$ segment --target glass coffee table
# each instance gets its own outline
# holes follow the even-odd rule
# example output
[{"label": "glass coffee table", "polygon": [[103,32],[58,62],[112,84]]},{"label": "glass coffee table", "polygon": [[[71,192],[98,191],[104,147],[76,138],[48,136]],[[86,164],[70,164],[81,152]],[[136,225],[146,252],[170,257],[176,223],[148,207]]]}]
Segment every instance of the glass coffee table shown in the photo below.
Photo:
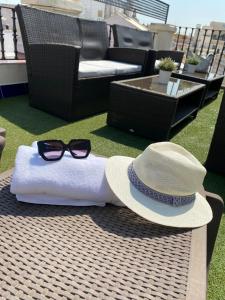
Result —
[{"label": "glass coffee table", "polygon": [[189,73],[186,71],[180,70],[172,73],[173,77],[185,80],[189,80],[195,82],[205,84],[205,88],[204,95],[202,100],[201,107],[209,101],[216,99],[220,90],[224,77],[224,75],[220,75],[213,73],[199,73],[195,72],[193,73]]},{"label": "glass coffee table", "polygon": [[205,85],[194,82],[173,78],[171,77],[167,84],[163,84],[159,83],[159,76],[157,75],[152,76],[126,80],[111,83],[111,91],[109,109],[107,120],[108,125],[117,127],[149,138],[156,141],[161,141],[169,139],[171,129],[190,116],[196,117],[201,104],[205,88]]}]

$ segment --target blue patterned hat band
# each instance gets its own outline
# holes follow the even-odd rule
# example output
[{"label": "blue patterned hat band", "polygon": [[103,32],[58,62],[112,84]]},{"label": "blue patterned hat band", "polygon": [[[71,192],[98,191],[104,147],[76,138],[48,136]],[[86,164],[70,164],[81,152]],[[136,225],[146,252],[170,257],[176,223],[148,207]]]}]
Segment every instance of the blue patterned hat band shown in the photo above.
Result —
[{"label": "blue patterned hat band", "polygon": [[133,167],[133,163],[132,162],[128,168],[128,176],[131,182],[135,187],[138,190],[146,196],[163,203],[166,204],[177,207],[192,203],[195,199],[195,194],[184,196],[175,196],[162,193],[159,192],[152,189],[143,183],[138,177]]}]

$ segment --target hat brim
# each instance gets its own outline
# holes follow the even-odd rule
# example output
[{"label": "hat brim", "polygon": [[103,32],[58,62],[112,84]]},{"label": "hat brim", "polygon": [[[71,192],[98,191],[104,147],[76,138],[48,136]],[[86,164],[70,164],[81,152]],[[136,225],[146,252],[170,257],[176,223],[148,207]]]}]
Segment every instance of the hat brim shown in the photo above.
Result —
[{"label": "hat brim", "polygon": [[200,194],[196,192],[196,197],[193,203],[178,207],[171,206],[160,202],[146,196],[135,188],[133,184],[130,181],[128,175],[128,167],[134,159],[129,157],[119,156],[115,156],[110,158],[107,162],[105,171],[107,180],[114,194],[130,209],[142,217],[154,223],[160,224],[165,226],[187,228],[193,228],[202,226],[210,222],[212,218],[212,210],[206,199]]}]

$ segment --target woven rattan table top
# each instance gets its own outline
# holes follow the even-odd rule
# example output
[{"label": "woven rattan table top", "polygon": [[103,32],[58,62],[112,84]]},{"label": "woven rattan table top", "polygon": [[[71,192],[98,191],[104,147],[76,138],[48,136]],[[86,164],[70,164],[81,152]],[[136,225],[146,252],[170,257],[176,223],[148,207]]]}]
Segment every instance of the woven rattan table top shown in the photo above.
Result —
[{"label": "woven rattan table top", "polygon": [[89,207],[65,207],[33,205],[17,202],[14,195],[9,192],[10,177],[11,171],[1,175],[0,184],[0,299],[55,299],[180,299],[205,299],[206,281],[206,232],[205,227],[194,230],[177,229],[169,228],[150,223],[138,216],[128,209],[111,206],[107,206],[103,208]]}]

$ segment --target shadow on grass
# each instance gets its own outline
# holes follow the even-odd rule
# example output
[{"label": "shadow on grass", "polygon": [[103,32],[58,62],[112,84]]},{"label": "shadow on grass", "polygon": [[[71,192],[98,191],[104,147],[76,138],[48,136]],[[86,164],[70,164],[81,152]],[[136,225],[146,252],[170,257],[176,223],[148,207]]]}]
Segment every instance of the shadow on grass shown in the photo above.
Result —
[{"label": "shadow on grass", "polygon": [[149,139],[135,135],[132,133],[127,132],[107,125],[91,132],[93,134],[107,139],[117,143],[125,145],[131,147],[141,150],[144,150],[149,144],[153,142]]},{"label": "shadow on grass", "polygon": [[[106,125],[104,126],[91,132],[93,134],[113,141],[117,143],[123,144],[127,146],[137,148],[135,149],[143,150],[150,144],[155,142],[157,141],[154,141],[149,138],[143,137],[145,136],[135,135],[136,134],[117,128]],[[186,126],[191,122],[193,121],[193,118],[188,118],[179,124],[174,128],[171,130],[170,139],[171,139],[176,135]],[[166,140],[162,140],[160,141],[164,141]]]},{"label": "shadow on grass", "polygon": [[[222,176],[215,173],[209,172],[207,172],[207,174],[205,178],[204,185],[205,189],[210,192],[215,193],[222,197],[225,202],[225,176]],[[224,211],[225,213],[225,209],[224,207]]]},{"label": "shadow on grass", "polygon": [[34,108],[30,107],[28,101],[28,95],[23,96],[14,97],[12,98],[2,99],[0,103],[0,117],[4,118],[10,122],[34,135],[38,135],[63,126],[68,123],[58,118],[46,113]]}]

